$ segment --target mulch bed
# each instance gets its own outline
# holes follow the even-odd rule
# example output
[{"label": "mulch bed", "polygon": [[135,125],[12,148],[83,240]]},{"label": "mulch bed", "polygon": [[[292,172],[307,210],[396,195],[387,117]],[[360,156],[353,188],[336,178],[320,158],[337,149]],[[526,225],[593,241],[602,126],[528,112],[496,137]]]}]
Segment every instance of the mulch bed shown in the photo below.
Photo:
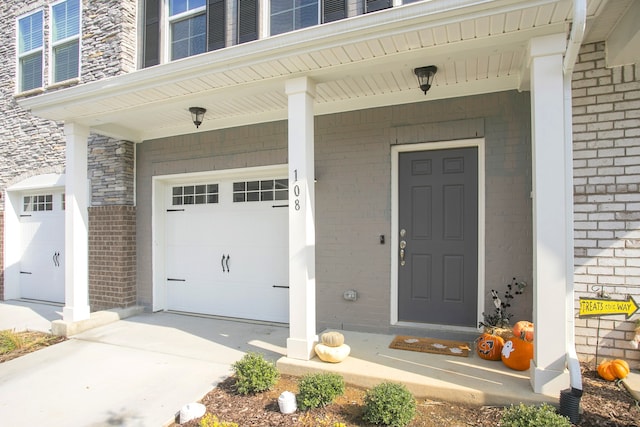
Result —
[{"label": "mulch bed", "polygon": [[[236,393],[234,378],[229,378],[221,383],[200,401],[206,406],[208,411],[218,417],[221,421],[234,422],[243,427],[263,427],[267,426],[288,427],[334,427],[335,423],[343,423],[347,426],[370,426],[361,420],[365,389],[348,386],[344,395],[328,406],[307,412],[299,412],[289,415],[284,415],[279,412],[277,398],[285,389],[297,393],[297,377],[283,376],[273,390],[255,395],[243,396]],[[629,393],[620,385],[600,379],[593,368],[583,366],[583,384],[584,392],[581,402],[582,415],[578,427],[640,427],[640,409]],[[469,426],[482,427],[496,427],[499,423],[503,407],[475,407],[441,401],[418,399],[418,414],[409,426],[414,427]],[[198,427],[198,421],[194,420],[181,425],[189,427]]]},{"label": "mulch bed", "polygon": [[6,353],[0,353],[0,363],[1,363],[11,360],[40,349],[56,344],[65,340],[65,337],[53,336],[53,335],[35,331],[26,331],[17,333],[24,342],[24,346]]}]

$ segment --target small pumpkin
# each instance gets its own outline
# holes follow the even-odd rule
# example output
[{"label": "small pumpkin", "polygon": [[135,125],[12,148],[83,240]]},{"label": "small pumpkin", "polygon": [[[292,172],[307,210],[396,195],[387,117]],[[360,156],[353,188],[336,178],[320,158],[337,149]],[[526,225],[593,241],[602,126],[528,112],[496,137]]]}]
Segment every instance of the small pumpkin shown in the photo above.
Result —
[{"label": "small pumpkin", "polygon": [[624,360],[620,359],[616,359],[611,361],[604,361],[598,365],[597,370],[600,377],[608,381],[613,381],[617,379],[622,379],[626,378],[630,371],[629,364]]},{"label": "small pumpkin", "polygon": [[501,359],[506,366],[512,369],[522,371],[529,369],[530,365],[530,361],[533,357],[533,343],[516,337],[507,340],[504,345],[501,354]]},{"label": "small pumpkin", "polygon": [[607,361],[600,363],[597,368],[597,371],[600,377],[608,381],[613,381],[616,379],[615,375],[611,372],[610,367],[611,367],[611,363],[610,361]]},{"label": "small pumpkin", "polygon": [[476,351],[479,356],[484,359],[489,360],[495,360],[493,361],[501,360],[501,355],[502,349],[504,345],[504,340],[502,337],[488,333],[484,333],[476,340]]},{"label": "small pumpkin", "polygon": [[344,335],[339,332],[332,331],[322,334],[321,339],[321,343],[329,347],[339,347],[344,344]]},{"label": "small pumpkin", "polygon": [[336,347],[332,347],[322,344],[316,344],[314,349],[318,357],[323,361],[333,363],[337,363],[341,362],[347,358],[350,352],[350,347],[346,344]]},{"label": "small pumpkin", "polygon": [[621,359],[616,359],[611,362],[612,367],[610,368],[618,379],[623,379],[627,377],[630,371],[630,367],[626,361]]},{"label": "small pumpkin", "polygon": [[513,330],[514,335],[519,338],[526,341],[532,342],[534,339],[534,324],[528,321],[519,321],[514,325]]}]

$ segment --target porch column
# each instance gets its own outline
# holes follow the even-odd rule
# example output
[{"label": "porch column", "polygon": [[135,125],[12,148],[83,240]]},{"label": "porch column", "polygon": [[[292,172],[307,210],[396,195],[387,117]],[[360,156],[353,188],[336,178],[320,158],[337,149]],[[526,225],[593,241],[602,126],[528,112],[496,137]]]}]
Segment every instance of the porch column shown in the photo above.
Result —
[{"label": "porch column", "polygon": [[87,177],[87,156],[89,131],[86,127],[73,123],[65,123],[64,130],[66,141],[65,216],[65,305],[63,309],[63,322],[74,322],[90,318],[90,311],[88,303],[88,201],[89,187]]},{"label": "porch column", "polygon": [[314,168],[314,122],[313,105],[315,94],[315,85],[309,78],[304,77],[286,81],[286,93],[288,97],[288,157],[289,179],[289,319],[290,336],[287,341],[287,357],[308,361],[314,354],[313,346],[317,341],[316,329],[315,272],[315,225]]},{"label": "porch column", "polygon": [[568,372],[565,368],[567,332],[565,327],[567,316],[573,316],[573,312],[567,312],[566,299],[568,270],[573,254],[567,243],[566,237],[572,225],[568,219],[572,217],[566,200],[573,197],[565,183],[567,168],[572,168],[572,159],[566,156],[565,126],[564,117],[563,55],[567,40],[563,33],[530,40],[531,110],[532,114],[533,246],[533,320],[535,324],[534,355],[530,370],[530,380],[535,392],[555,396],[570,385]]}]

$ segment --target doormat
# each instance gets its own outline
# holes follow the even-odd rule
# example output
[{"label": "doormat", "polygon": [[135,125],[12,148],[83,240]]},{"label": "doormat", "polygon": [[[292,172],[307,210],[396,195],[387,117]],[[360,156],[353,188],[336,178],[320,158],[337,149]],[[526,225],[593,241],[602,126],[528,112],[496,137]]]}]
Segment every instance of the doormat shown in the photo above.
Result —
[{"label": "doormat", "polygon": [[460,356],[461,357],[468,357],[470,349],[467,343],[459,341],[409,336],[396,336],[389,346],[389,348],[436,354]]}]

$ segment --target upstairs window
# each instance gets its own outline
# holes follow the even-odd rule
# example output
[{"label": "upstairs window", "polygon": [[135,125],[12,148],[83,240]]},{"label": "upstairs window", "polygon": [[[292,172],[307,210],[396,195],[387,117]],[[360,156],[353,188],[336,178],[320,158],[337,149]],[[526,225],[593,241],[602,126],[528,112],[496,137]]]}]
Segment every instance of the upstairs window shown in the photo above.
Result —
[{"label": "upstairs window", "polygon": [[346,0],[271,0],[270,21],[270,34],[275,35],[299,29],[343,19],[347,17],[347,4]]},{"label": "upstairs window", "polygon": [[209,51],[222,48],[226,46],[227,21],[226,16],[227,0],[144,0],[143,67],[150,67],[158,64],[203,53]]},{"label": "upstairs window", "polygon": [[[375,12],[376,11],[385,9],[393,7],[392,0],[365,0],[365,13]],[[412,1],[418,1],[416,0],[409,0],[404,3],[408,3]]]},{"label": "upstairs window", "polygon": [[320,2],[317,0],[271,0],[271,24],[270,31],[271,35],[279,34],[319,24],[320,8]]},{"label": "upstairs window", "polygon": [[170,50],[170,59],[174,60],[206,52],[206,5],[205,0],[169,0],[169,7]]},{"label": "upstairs window", "polygon": [[43,85],[43,12],[39,11],[23,17],[18,20],[18,90],[20,92],[42,87]]},{"label": "upstairs window", "polygon": [[52,82],[56,83],[78,77],[80,63],[79,59],[80,53],[80,0],[67,0],[51,5],[51,12],[52,72]]}]

